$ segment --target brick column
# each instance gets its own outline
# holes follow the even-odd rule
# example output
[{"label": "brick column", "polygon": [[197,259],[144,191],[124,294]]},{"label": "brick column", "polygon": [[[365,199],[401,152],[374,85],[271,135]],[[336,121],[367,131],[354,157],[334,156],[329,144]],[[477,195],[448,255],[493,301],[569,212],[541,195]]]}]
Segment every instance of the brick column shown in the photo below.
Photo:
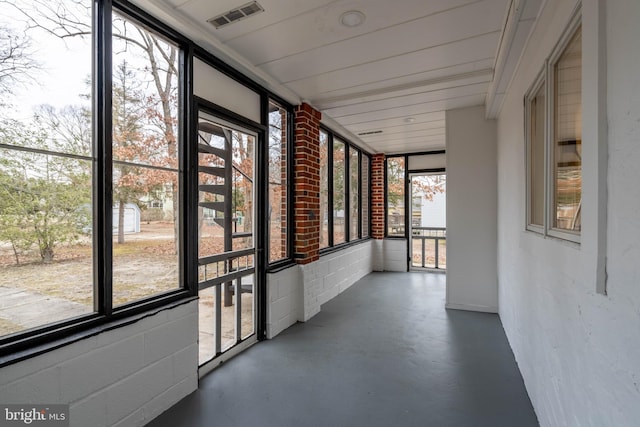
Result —
[{"label": "brick column", "polygon": [[303,104],[295,108],[294,115],[294,169],[293,174],[294,190],[294,258],[298,264],[307,264],[317,260],[319,256],[320,217],[319,206],[320,176],[319,136],[321,113],[304,102]]},{"label": "brick column", "polygon": [[381,153],[373,155],[372,162],[372,184],[371,198],[372,237],[375,239],[384,239],[384,221],[385,217],[384,194],[384,178],[385,156]]}]

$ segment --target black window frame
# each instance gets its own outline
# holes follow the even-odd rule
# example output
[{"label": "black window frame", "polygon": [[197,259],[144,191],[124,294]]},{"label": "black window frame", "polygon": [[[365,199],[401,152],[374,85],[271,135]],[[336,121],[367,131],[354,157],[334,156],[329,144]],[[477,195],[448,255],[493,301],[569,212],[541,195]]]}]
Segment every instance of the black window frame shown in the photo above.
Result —
[{"label": "black window frame", "polygon": [[[408,163],[409,155],[405,154],[399,154],[397,155],[389,155],[385,157],[384,162],[384,238],[393,239],[408,239],[408,229],[407,225],[409,222],[409,214],[407,208],[410,204],[408,189],[409,182],[408,179]],[[388,205],[389,200],[388,195],[388,160],[395,158],[402,158],[404,162],[403,194],[404,198],[404,234],[389,234],[388,217],[389,206]]]},{"label": "black window frame", "polygon": [[[198,201],[197,172],[197,155],[193,151],[197,118],[196,100],[193,94],[193,61],[196,57],[260,95],[260,125],[269,128],[269,102],[275,103],[287,111],[287,187],[292,188],[294,168],[294,109],[293,104],[259,84],[139,7],[125,0],[92,0],[92,75],[93,171],[93,229],[97,230],[93,239],[94,279],[94,312],[0,337],[0,367],[7,366],[104,332],[134,323],[158,311],[173,308],[196,300],[198,292],[198,263],[197,242],[189,241],[186,237],[197,233],[197,224],[187,207]],[[178,105],[179,185],[179,246],[180,288],[156,294],[113,308],[112,299],[112,152],[112,21],[114,11],[131,21],[159,35],[179,47]],[[269,242],[266,231],[257,236],[261,254],[256,262],[259,273],[265,275],[294,265],[294,192],[289,190],[286,202],[288,206],[287,237],[288,257],[269,263],[268,254],[264,249]],[[263,292],[258,304],[258,318],[257,333],[259,341],[266,338],[266,293]],[[265,190],[259,190],[258,203],[262,213],[269,207]],[[256,161],[266,163],[268,146],[264,143],[264,149],[256,154]],[[267,168],[262,168],[265,181]]]},{"label": "black window frame", "polygon": [[[328,204],[328,246],[319,249],[320,255],[333,252],[362,242],[371,239],[371,203],[372,155],[346,138],[325,126],[321,125],[320,130],[328,135],[328,153],[327,164],[328,172],[327,176]],[[333,204],[333,152],[334,138],[339,140],[345,147],[345,201],[344,205],[345,215],[345,241],[337,244],[334,243]],[[358,236],[354,238],[350,235],[350,222],[349,218],[350,200],[351,196],[350,191],[349,175],[350,167],[350,156],[349,154],[352,149],[358,153],[358,182],[358,213],[359,217],[358,226]],[[362,196],[365,191],[367,193],[368,207],[366,212],[368,229],[367,236],[363,236],[362,230],[364,213],[362,207]],[[362,177],[362,159],[366,156],[369,161],[368,180],[368,187],[364,188]],[[322,234],[322,223],[318,232]]]},{"label": "black window frame", "polygon": [[[294,141],[293,139],[295,131],[293,106],[280,98],[272,94],[268,94],[266,104],[266,116],[263,120],[263,124],[270,128],[269,115],[270,104],[274,104],[286,111],[286,150],[287,156],[286,163],[287,173],[285,185],[289,190],[286,195],[287,213],[286,234],[287,256],[272,262],[269,260],[270,242],[270,236],[267,229],[266,244],[266,256],[269,272],[284,268],[294,264],[294,260],[293,255],[295,251],[294,244],[294,194],[293,187],[294,155]],[[265,158],[268,162],[269,157],[267,140]],[[267,187],[266,203],[270,203],[268,196],[268,184]]]},{"label": "black window frame", "polygon": [[186,148],[189,137],[188,108],[191,91],[189,84],[191,45],[188,40],[141,9],[127,2],[105,0],[101,1],[93,0],[92,5],[92,50],[93,74],[92,78],[93,168],[92,178],[93,194],[93,229],[97,230],[93,237],[93,266],[94,312],[0,337],[0,367],[11,364],[113,328],[132,323],[143,317],[146,311],[182,304],[192,300],[197,288],[185,273],[185,262],[188,250],[185,237],[188,233],[184,202],[179,205],[179,228],[178,245],[180,274],[178,288],[148,296],[113,308],[112,289],[112,264],[113,260],[112,239],[112,129],[112,19],[115,12],[176,45],[179,50],[178,65],[178,120],[177,133],[179,154],[178,159],[179,193],[181,201],[186,196],[189,183],[185,169],[187,158]]}]

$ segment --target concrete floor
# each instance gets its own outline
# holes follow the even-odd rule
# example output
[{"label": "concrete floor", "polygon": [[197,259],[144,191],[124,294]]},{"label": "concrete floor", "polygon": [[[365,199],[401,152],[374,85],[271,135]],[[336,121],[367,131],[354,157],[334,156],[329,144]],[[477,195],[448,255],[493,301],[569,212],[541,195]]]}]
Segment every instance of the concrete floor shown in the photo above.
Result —
[{"label": "concrete floor", "polygon": [[372,273],[324,306],[319,314],[306,323],[294,325],[272,340],[259,343],[233,359],[201,380],[199,389],[152,422],[149,426],[243,426],[511,426],[537,426],[538,423],[510,348],[497,315],[444,309],[446,277],[442,274],[410,273]]}]

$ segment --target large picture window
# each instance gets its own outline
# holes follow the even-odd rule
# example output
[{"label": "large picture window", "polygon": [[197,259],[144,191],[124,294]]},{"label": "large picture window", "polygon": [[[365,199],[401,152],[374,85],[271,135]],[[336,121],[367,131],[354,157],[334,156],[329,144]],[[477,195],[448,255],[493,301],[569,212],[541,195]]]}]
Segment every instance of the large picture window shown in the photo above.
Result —
[{"label": "large picture window", "polygon": [[330,246],[329,235],[330,222],[329,213],[329,169],[330,165],[329,156],[329,134],[321,129],[320,134],[320,145],[319,149],[320,155],[320,192],[319,196],[320,216],[320,229],[319,248],[322,249]]},{"label": "large picture window", "polygon": [[[178,147],[177,131],[178,121],[178,61],[179,47],[123,15],[113,13],[112,93],[112,111],[113,240],[113,299],[115,306],[179,287],[178,202],[179,198]],[[161,202],[162,208],[152,207],[152,202]]]},{"label": "large picture window", "polygon": [[369,230],[370,226],[369,215],[369,199],[370,177],[370,157],[363,154],[361,158],[362,162],[361,171],[361,189],[362,187],[361,196],[361,237],[364,238],[369,237]]},{"label": "large picture window", "polygon": [[[160,25],[144,25],[126,9],[112,10],[111,3],[85,0],[18,0],[4,3],[0,21],[1,40],[12,44],[8,61],[0,61],[0,282],[2,305],[0,312],[0,348],[7,351],[24,348],[187,296],[182,277],[183,240],[179,204],[183,182],[180,167],[184,146],[181,140],[180,42]],[[112,30],[94,34],[93,25],[97,22]],[[98,46],[111,46],[111,50],[92,48]]]},{"label": "large picture window", "polygon": [[288,113],[286,109],[272,101],[269,105],[268,166],[269,228],[269,262],[275,262],[289,257],[288,232],[288,149],[288,137],[287,133],[288,119]]},{"label": "large picture window", "polygon": [[547,62],[545,68],[525,97],[527,174],[527,229],[544,234],[576,242],[580,242],[582,197],[582,44],[580,20],[576,17]]},{"label": "large picture window", "polygon": [[12,43],[13,52],[0,47],[3,57],[0,63],[0,283],[2,306],[0,317],[0,335],[4,336],[94,312],[96,299],[93,283],[93,221],[93,182],[92,98],[91,1],[62,2],[63,7],[75,16],[74,25],[89,32],[84,36],[71,37],[65,41],[59,28],[51,27],[40,2],[21,0],[2,5],[0,20],[1,43]]},{"label": "large picture window", "polygon": [[360,218],[359,214],[360,210],[359,204],[360,202],[359,196],[360,190],[360,172],[359,151],[350,146],[349,151],[349,202],[349,216],[350,220],[349,233],[349,240],[355,240],[360,238],[359,232]]},{"label": "large picture window", "polygon": [[319,248],[324,249],[358,240],[369,236],[369,173],[370,157],[357,147],[342,139],[325,129],[320,130],[320,193],[319,197],[320,217],[320,238]]},{"label": "large picture window", "polygon": [[386,208],[387,236],[394,237],[405,237],[405,178],[406,174],[405,165],[405,156],[389,157],[386,160]]},{"label": "large picture window", "polygon": [[344,143],[334,138],[333,143],[332,157],[333,183],[333,242],[335,246],[346,241],[346,224],[345,211],[347,199],[346,196],[346,160],[346,147]]}]

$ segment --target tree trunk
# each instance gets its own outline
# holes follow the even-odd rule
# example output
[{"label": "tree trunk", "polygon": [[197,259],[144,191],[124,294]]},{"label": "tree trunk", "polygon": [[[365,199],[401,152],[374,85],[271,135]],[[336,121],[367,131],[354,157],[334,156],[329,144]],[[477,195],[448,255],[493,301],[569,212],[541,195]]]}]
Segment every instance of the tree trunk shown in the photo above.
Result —
[{"label": "tree trunk", "polygon": [[118,244],[124,244],[125,242],[124,225],[125,202],[122,200],[119,201],[118,216]]},{"label": "tree trunk", "polygon": [[53,248],[47,245],[42,249],[41,250],[41,256],[44,263],[47,264],[51,263],[53,261],[54,253]]},{"label": "tree trunk", "polygon": [[16,265],[18,266],[20,265],[19,256],[17,248],[13,242],[11,242],[12,250],[13,248],[14,256],[16,261]]}]

